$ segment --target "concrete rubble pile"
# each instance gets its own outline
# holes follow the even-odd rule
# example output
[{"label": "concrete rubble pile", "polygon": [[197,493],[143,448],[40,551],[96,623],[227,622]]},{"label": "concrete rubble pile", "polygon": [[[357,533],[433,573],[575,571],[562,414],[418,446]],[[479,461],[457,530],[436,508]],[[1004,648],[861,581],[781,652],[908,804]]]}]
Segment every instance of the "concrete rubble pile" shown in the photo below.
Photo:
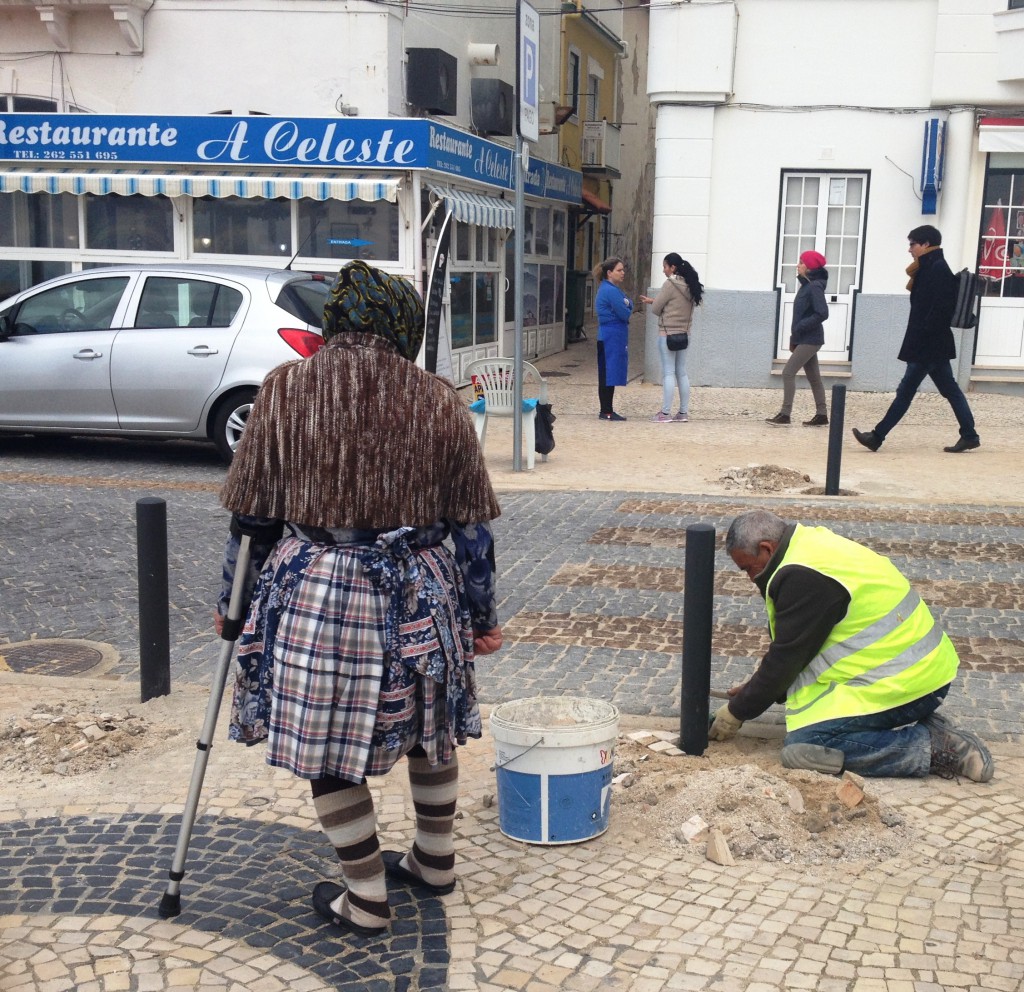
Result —
[{"label": "concrete rubble pile", "polygon": [[49,706],[38,705],[26,716],[9,719],[0,729],[0,754],[9,769],[48,775],[70,776],[84,773],[105,765],[113,766],[117,758],[136,749],[150,728],[144,718],[129,711],[110,713],[79,712],[73,705],[57,704]]}]

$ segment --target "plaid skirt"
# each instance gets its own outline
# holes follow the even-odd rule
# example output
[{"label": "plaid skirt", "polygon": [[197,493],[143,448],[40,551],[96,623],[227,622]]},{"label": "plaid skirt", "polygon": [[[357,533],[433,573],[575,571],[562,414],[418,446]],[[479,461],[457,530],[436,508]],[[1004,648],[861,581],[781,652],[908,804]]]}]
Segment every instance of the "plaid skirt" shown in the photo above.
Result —
[{"label": "plaid skirt", "polygon": [[450,762],[454,746],[482,733],[476,693],[472,626],[461,572],[446,546],[410,549],[403,530],[381,537],[375,545],[325,545],[290,537],[279,542],[262,569],[239,641],[239,666],[233,695],[230,738],[250,743],[268,740],[267,762],[309,779],[332,775],[352,782],[386,772],[416,745],[422,746],[431,764]]}]

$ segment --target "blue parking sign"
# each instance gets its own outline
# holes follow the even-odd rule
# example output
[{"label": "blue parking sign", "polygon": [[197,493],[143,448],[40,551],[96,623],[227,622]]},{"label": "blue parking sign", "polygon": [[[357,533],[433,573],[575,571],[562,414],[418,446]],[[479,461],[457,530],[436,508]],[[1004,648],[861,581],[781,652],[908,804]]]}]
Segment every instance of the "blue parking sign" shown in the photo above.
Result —
[{"label": "blue parking sign", "polygon": [[530,4],[519,0],[518,35],[518,57],[519,61],[518,74],[519,133],[522,138],[532,141],[539,140],[539,85],[538,80],[539,58],[539,17],[536,10]]}]

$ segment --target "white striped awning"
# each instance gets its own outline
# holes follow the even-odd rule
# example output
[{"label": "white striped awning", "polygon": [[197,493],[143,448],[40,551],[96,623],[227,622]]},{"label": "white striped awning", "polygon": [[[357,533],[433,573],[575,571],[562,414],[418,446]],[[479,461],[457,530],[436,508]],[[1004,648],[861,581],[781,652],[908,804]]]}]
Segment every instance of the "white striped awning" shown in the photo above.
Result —
[{"label": "white striped awning", "polygon": [[0,192],[96,194],[235,197],[272,199],[276,198],[326,200],[378,200],[397,201],[400,179],[392,176],[359,175],[342,178],[325,178],[302,174],[276,173],[173,173],[142,170],[30,169],[6,167],[0,170]]},{"label": "white striped awning", "polygon": [[457,221],[491,227],[510,229],[514,228],[515,211],[512,203],[493,196],[449,188],[429,185],[430,191],[442,199]]}]

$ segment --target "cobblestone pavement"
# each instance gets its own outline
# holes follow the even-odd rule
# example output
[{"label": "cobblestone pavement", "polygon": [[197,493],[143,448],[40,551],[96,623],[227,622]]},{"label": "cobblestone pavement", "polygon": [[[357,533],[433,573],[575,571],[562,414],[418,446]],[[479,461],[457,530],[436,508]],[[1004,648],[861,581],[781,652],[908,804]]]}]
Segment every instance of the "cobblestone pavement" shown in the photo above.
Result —
[{"label": "cobblestone pavement", "polygon": [[[914,843],[899,857],[825,867],[746,860],[730,868],[678,858],[653,835],[639,841],[617,827],[580,845],[526,846],[498,831],[491,736],[461,750],[458,886],[451,896],[415,900],[400,888],[389,891],[395,922],[381,941],[334,936],[321,925],[307,903],[312,882],[337,873],[302,784],[264,766],[258,748],[246,753],[244,776],[208,776],[178,919],[159,921],[155,911],[173,848],[185,782],[154,775],[142,800],[128,787],[55,804],[43,789],[27,794],[0,789],[0,988],[7,992],[218,989],[275,990],[558,989],[868,992],[1015,991],[1024,987],[1024,806],[1021,705],[1024,514],[1018,507],[980,504],[942,505],[780,497],[607,492],[505,492],[497,534],[506,649],[477,665],[485,704],[534,695],[581,695],[614,701],[629,726],[670,730],[678,719],[686,527],[710,522],[721,537],[733,514],[764,505],[794,519],[824,523],[891,556],[921,591],[961,652],[961,671],[946,708],[993,744],[998,770],[990,785],[929,780],[873,780],[871,790],[901,810],[913,827]],[[185,697],[208,685],[218,651],[209,625],[227,520],[215,497],[224,471],[201,445],[122,445],[112,461],[91,442],[0,442],[0,490],[6,517],[0,553],[0,659],[34,637],[113,646],[103,678],[134,682],[138,669],[134,503],[144,495],[168,499],[172,686]],[[763,604],[719,548],[716,557],[712,685],[719,690],[745,677],[766,645]],[[372,782],[384,846],[407,845],[413,827],[402,772]],[[752,730],[777,738],[781,716],[772,710]],[[192,705],[183,709],[198,727],[202,712]],[[0,673],[6,693],[19,675]]]}]

